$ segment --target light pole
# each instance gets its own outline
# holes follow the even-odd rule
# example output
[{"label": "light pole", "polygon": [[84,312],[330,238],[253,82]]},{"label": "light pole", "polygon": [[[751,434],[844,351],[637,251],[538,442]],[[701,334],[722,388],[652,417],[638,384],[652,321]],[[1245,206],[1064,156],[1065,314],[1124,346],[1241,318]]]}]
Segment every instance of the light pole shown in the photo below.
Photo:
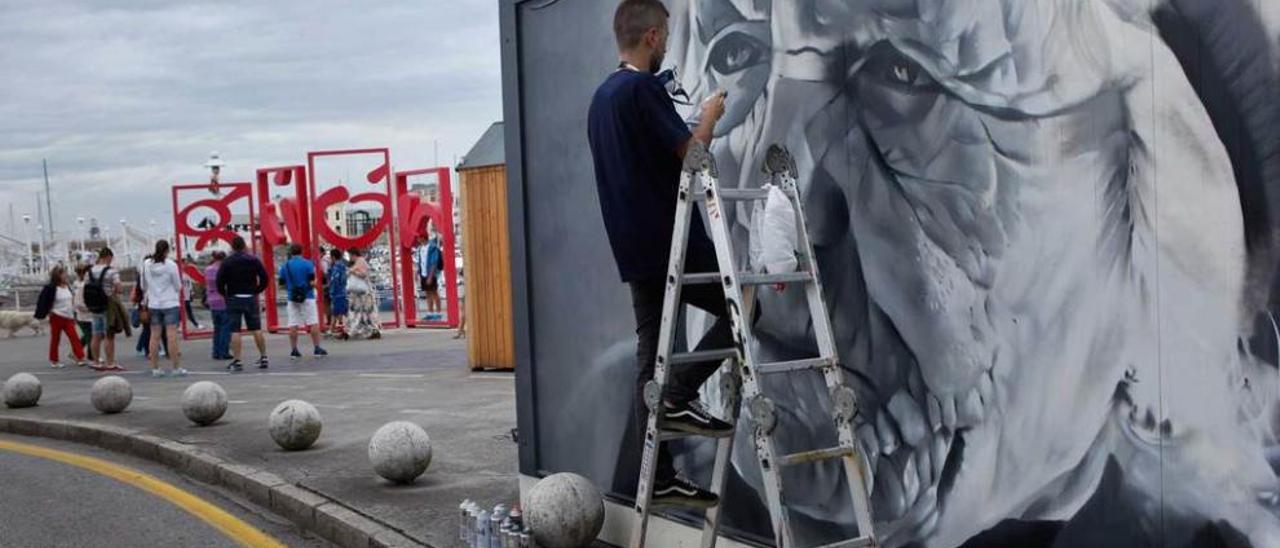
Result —
[{"label": "light pole", "polygon": [[210,192],[216,196],[220,194],[220,188],[219,188],[221,168],[227,164],[220,158],[219,152],[213,151],[210,156],[210,159],[205,163],[205,167],[210,169],[211,173],[210,178]]},{"label": "light pole", "polygon": [[32,248],[32,241],[30,231],[30,226],[31,216],[25,213],[22,217],[24,222],[24,229],[26,240],[27,260],[29,273],[34,274],[36,273],[33,253]]},{"label": "light pole", "polygon": [[84,227],[85,218],[81,216],[77,217],[77,221],[79,228],[80,254],[80,260],[84,259],[86,249]]},{"label": "light pole", "polygon": [[124,250],[125,254],[125,266],[132,266],[129,242],[128,241],[127,220],[122,218],[120,220]]},{"label": "light pole", "polygon": [[40,269],[36,272],[48,270],[46,252],[43,235],[43,224],[37,226],[37,232],[41,234],[42,236],[39,246],[38,253],[40,257]]}]

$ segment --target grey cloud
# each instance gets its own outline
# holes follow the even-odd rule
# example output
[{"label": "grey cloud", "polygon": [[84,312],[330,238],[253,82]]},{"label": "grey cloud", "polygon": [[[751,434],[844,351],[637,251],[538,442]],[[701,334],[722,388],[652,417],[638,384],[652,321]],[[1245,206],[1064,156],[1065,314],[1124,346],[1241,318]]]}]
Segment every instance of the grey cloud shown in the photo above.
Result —
[{"label": "grey cloud", "polygon": [[[307,149],[388,146],[398,167],[422,167],[433,163],[433,142],[438,140],[442,165],[461,155],[501,112],[497,2],[426,0],[376,3],[141,1],[122,2],[9,0],[0,7],[0,73],[7,84],[0,89],[0,207],[15,201],[19,212],[32,211],[40,179],[40,158],[50,158],[58,229],[70,230],[77,215],[168,219],[169,184],[196,181],[206,176],[200,166],[210,150],[219,150],[230,163],[224,180],[248,180],[256,167],[304,162]],[[0,233],[7,227],[7,211],[0,208]]]}]

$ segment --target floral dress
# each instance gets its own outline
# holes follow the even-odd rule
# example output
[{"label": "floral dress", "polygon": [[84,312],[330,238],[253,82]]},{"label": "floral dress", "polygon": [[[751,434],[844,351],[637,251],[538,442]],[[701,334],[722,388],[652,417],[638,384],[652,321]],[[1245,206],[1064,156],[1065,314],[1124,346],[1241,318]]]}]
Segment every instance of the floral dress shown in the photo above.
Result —
[{"label": "floral dress", "polygon": [[350,277],[347,284],[350,303],[350,317],[348,321],[347,334],[352,337],[380,337],[380,327],[378,317],[378,304],[369,266],[363,257],[355,259],[350,271]]}]

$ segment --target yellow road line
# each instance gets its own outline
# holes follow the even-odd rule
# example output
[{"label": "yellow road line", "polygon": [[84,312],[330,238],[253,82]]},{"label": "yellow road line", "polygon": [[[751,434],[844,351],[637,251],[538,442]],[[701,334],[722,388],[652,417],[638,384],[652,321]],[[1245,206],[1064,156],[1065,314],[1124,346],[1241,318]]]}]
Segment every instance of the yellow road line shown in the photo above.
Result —
[{"label": "yellow road line", "polygon": [[8,451],[65,463],[123,482],[162,498],[207,523],[240,545],[248,547],[284,547],[285,545],[249,524],[242,521],[219,508],[183,490],[145,473],[95,458],[17,442],[0,439],[0,451]]}]

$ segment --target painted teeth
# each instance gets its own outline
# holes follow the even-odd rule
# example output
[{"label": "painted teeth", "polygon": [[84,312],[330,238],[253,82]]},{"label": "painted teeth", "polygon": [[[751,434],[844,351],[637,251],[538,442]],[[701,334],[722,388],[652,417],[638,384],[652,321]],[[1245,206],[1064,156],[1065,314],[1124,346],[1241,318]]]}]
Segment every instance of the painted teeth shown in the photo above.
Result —
[{"label": "painted teeth", "polygon": [[985,374],[980,375],[978,387],[981,398],[984,405],[989,405],[993,403],[994,393],[994,384],[992,376],[992,371],[988,370]]},{"label": "painted teeth", "polygon": [[938,432],[941,428],[943,424],[942,415],[942,408],[936,396],[931,394],[926,397],[927,403],[928,413],[931,429],[934,432]]},{"label": "painted teeth", "polygon": [[914,452],[906,455],[906,460],[903,465],[901,475],[902,475],[903,495],[907,505],[914,503],[920,491],[920,481],[917,475]]},{"label": "painted teeth", "polygon": [[882,412],[877,415],[876,422],[876,430],[879,440],[880,452],[886,456],[890,455],[898,448],[898,436],[893,426],[889,422],[887,413]]},{"label": "painted teeth", "polygon": [[945,397],[940,400],[941,413],[943,426],[952,432],[955,432],[958,419],[957,407],[956,402],[954,397]]},{"label": "painted teeth", "polygon": [[931,457],[930,448],[932,444],[927,444],[916,449],[915,456],[916,471],[919,481],[922,485],[930,485],[935,481],[932,474],[931,467]]},{"label": "painted teeth", "polygon": [[916,401],[905,391],[899,391],[890,401],[888,408],[898,426],[904,442],[913,447],[919,446],[929,432],[925,420]]},{"label": "painted teeth", "polygon": [[878,461],[875,457],[879,451],[879,444],[875,427],[869,424],[865,424],[857,428],[856,434],[861,444],[863,451],[863,461],[868,463],[872,475],[875,471],[875,466]]},{"label": "painted teeth", "polygon": [[941,472],[944,466],[950,443],[948,437],[940,435],[933,438],[930,450],[930,456],[931,460],[933,481],[936,482],[941,480]]},{"label": "painted teeth", "polygon": [[964,397],[963,401],[958,402],[957,408],[959,423],[965,426],[972,426],[978,424],[983,420],[984,412],[981,396],[977,387],[975,387],[968,392]]},{"label": "painted teeth", "polygon": [[878,521],[888,521],[897,519],[905,513],[907,505],[903,492],[902,481],[898,474],[889,472],[895,469],[888,457],[880,456],[877,468],[883,472],[876,483],[877,487],[873,495],[873,507],[887,513],[876,517]]}]

